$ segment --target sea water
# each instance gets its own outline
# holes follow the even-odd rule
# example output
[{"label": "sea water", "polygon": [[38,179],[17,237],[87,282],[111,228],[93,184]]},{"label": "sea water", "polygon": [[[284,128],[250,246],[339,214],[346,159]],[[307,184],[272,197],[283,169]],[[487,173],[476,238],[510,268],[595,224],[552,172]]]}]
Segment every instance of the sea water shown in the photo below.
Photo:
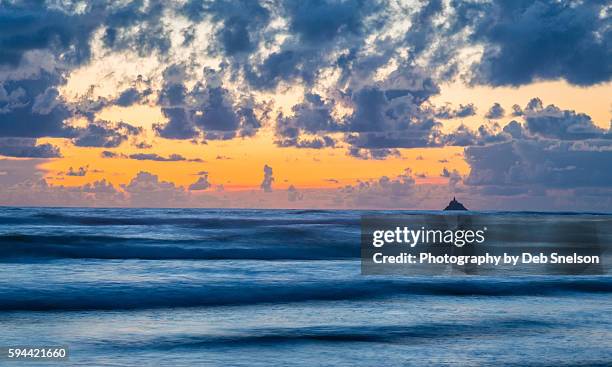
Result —
[{"label": "sea water", "polygon": [[369,366],[478,365],[612,365],[612,276],[444,277],[361,276],[360,272],[360,211],[136,209],[0,208],[0,347],[31,345],[69,347],[68,365],[124,366],[147,365],[175,366],[364,365]]}]

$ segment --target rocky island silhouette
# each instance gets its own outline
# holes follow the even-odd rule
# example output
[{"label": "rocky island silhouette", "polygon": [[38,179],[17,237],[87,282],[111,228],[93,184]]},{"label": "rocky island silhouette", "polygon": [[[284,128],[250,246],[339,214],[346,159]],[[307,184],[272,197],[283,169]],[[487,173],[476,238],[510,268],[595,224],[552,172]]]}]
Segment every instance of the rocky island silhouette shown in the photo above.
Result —
[{"label": "rocky island silhouette", "polygon": [[457,211],[459,210],[466,211],[468,210],[463,204],[458,201],[457,201],[455,197],[453,197],[453,200],[449,202],[449,204],[442,210],[447,211]]}]

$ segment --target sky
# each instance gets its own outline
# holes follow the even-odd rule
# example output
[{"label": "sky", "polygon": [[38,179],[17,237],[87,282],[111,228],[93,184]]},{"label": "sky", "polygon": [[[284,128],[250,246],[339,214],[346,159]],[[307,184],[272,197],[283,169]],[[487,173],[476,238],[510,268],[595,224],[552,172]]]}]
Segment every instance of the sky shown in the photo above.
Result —
[{"label": "sky", "polygon": [[461,1],[355,0],[95,1],[0,1],[0,206],[37,206],[398,209],[442,209],[454,195],[472,210],[557,210],[610,211],[612,205],[612,6],[606,1]]}]

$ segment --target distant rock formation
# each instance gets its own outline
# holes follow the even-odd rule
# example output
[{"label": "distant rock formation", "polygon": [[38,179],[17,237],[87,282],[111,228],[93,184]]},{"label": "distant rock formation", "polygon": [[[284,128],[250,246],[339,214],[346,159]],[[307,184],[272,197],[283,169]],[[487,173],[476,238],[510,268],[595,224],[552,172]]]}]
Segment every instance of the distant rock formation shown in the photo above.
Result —
[{"label": "distant rock formation", "polygon": [[449,202],[448,206],[445,209],[444,207],[444,211],[448,211],[459,210],[467,211],[468,209],[461,203],[457,201],[455,197],[453,197],[453,200]]}]

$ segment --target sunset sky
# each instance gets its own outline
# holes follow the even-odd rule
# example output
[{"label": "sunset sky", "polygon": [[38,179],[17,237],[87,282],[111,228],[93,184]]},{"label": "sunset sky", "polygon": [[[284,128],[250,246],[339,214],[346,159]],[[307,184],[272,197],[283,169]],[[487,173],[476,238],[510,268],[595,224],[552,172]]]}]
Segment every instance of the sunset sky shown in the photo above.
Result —
[{"label": "sunset sky", "polygon": [[455,195],[472,209],[586,210],[609,211],[612,205],[612,8],[607,1],[239,1],[0,1],[0,205],[214,207],[440,209]]}]

